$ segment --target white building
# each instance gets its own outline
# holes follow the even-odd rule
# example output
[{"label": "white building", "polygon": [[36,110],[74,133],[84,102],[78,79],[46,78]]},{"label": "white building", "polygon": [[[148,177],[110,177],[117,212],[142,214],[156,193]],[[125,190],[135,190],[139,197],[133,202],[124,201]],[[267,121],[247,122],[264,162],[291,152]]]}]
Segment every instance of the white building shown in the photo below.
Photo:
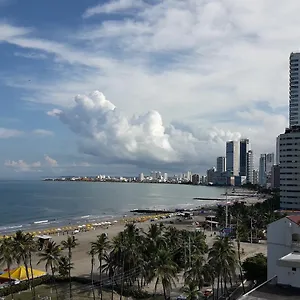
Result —
[{"label": "white building", "polygon": [[140,173],[139,177],[139,181],[142,181],[140,182],[144,181],[145,178],[143,173]]},{"label": "white building", "polygon": [[248,150],[246,158],[247,158],[246,163],[247,161],[246,168],[246,183],[250,183],[252,184],[254,183],[253,176],[254,164],[254,160],[253,151],[252,150]]},{"label": "white building", "polygon": [[300,215],[295,215],[293,216],[287,216],[268,225],[267,234],[267,242],[268,246],[267,250],[268,268],[268,280],[274,278],[272,277],[277,276],[277,280],[273,283],[300,288]]},{"label": "white building", "polygon": [[281,208],[285,209],[296,210],[300,210],[300,155],[299,157],[300,149],[300,126],[295,126],[289,129],[286,129],[285,133],[280,135],[280,196]]},{"label": "white building", "polygon": [[238,176],[239,175],[240,159],[240,149],[239,142],[235,141],[228,141],[226,144],[226,171],[229,172],[234,176]]},{"label": "white building", "polygon": [[262,186],[266,186],[267,184],[267,178],[271,176],[272,168],[274,164],[274,153],[269,153],[265,154],[261,154],[259,162],[259,184]]},{"label": "white building", "polygon": [[300,53],[292,53],[290,54],[289,85],[289,127],[297,125],[300,125],[300,88],[299,84],[300,80],[299,63],[300,57]]}]

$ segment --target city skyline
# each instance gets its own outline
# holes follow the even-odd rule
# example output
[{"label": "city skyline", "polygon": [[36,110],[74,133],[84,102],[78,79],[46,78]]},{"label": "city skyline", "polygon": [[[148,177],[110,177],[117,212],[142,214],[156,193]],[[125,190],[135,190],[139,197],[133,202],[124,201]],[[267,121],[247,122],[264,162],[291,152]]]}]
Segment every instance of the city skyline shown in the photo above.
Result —
[{"label": "city skyline", "polygon": [[288,124],[287,70],[289,66],[288,55],[293,49],[297,49],[297,31],[299,1],[291,0],[288,4],[281,2],[256,2],[208,1],[147,1],[117,0],[100,2],[96,0],[48,2],[34,0],[34,10],[24,1],[0,1],[0,52],[1,68],[0,85],[1,89],[0,120],[0,178],[39,178],[69,174],[138,174],[144,170],[161,168],[171,173],[186,169],[203,173],[214,164],[216,157],[223,155],[225,141],[250,138],[256,165],[260,154],[274,152],[274,140]]}]

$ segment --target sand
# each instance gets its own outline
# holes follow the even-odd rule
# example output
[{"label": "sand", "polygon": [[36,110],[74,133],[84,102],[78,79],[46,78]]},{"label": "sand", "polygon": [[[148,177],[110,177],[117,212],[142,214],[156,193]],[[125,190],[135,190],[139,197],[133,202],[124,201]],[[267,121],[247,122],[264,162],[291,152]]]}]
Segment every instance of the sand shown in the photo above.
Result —
[{"label": "sand", "polygon": [[[98,235],[103,233],[107,233],[110,240],[120,232],[124,230],[126,224],[119,222],[112,225],[107,228],[99,228],[86,232],[81,232],[76,234],[79,244],[73,251],[73,255],[72,257],[74,265],[74,269],[72,271],[72,275],[77,276],[90,276],[91,263],[90,260],[91,259],[87,253],[90,249],[90,243],[96,240]],[[244,253],[241,258],[244,259],[257,253],[262,253],[266,254],[266,243],[260,244],[241,243],[241,249],[244,249]],[[164,220],[165,226],[174,226],[179,229],[195,230],[195,226],[188,224],[171,224],[167,221],[171,220],[170,219]],[[52,235],[52,239],[58,244],[59,244],[68,237],[65,233],[65,235],[59,234],[61,235]],[[211,236],[211,232],[209,230],[204,232],[207,236],[206,241],[209,247],[212,245],[216,235]],[[39,258],[35,255],[33,259],[33,268],[44,269],[44,264],[42,263],[39,265],[36,264]],[[149,220],[145,222],[135,224],[139,228],[146,230],[151,223]],[[96,260],[96,265],[95,272],[97,273],[98,262]],[[66,255],[68,250],[63,250]],[[237,248],[236,242],[235,244],[236,248]]]}]

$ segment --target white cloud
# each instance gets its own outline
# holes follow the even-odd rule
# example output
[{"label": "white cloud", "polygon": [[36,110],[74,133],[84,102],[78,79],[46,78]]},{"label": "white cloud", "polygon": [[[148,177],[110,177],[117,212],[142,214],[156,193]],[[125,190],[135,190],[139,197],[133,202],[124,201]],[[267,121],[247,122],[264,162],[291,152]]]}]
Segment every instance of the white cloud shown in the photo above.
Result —
[{"label": "white cloud", "polygon": [[47,112],[48,117],[49,116],[55,116],[61,113],[61,110],[59,109],[53,109]]},{"label": "white cloud", "polygon": [[0,127],[0,139],[4,139],[8,138],[17,137],[23,134],[25,132],[23,132],[19,130],[3,128]]},{"label": "white cloud", "polygon": [[69,127],[80,139],[80,148],[82,152],[96,156],[107,161],[129,163],[138,165],[157,164],[163,163],[168,164],[197,164],[206,162],[207,156],[213,154],[218,155],[224,146],[224,142],[229,139],[236,139],[240,137],[240,134],[236,132],[227,132],[213,128],[209,131],[203,130],[198,130],[194,132],[163,124],[161,115],[156,111],[150,111],[145,114],[128,118],[121,112],[99,92],[95,91],[89,95],[79,95],[75,97],[75,106],[71,109],[62,111],[57,115],[61,121]]},{"label": "white cloud", "polygon": [[41,162],[37,161],[38,162],[28,163],[23,160],[13,161],[15,160],[7,160],[6,162],[5,160],[4,166],[5,166],[12,169],[17,172],[36,172],[40,171],[39,169],[41,166]]},{"label": "white cloud", "polygon": [[42,53],[29,52],[27,53],[20,52],[16,52],[13,54],[17,57],[21,57],[31,59],[46,59],[47,57],[47,55]]},{"label": "white cloud", "polygon": [[126,11],[127,13],[129,9],[134,9],[143,7],[146,4],[141,0],[114,0],[104,4],[100,4],[93,7],[88,8],[83,15],[84,19],[98,14],[105,14],[120,13]]},{"label": "white cloud", "polygon": [[33,132],[34,134],[42,137],[49,136],[53,136],[54,134],[53,132],[48,130],[42,129],[37,129],[33,130]]},{"label": "white cloud", "polygon": [[45,155],[44,158],[45,162],[50,166],[52,167],[56,167],[58,166],[58,162],[54,159],[47,155]]},{"label": "white cloud", "polygon": [[[184,154],[174,142],[175,131],[178,135],[183,134],[185,141],[194,138],[219,148],[219,154],[223,154],[223,141],[218,145],[212,143],[212,136],[225,140],[237,131],[244,136],[248,136],[252,139],[258,153],[273,149],[275,136],[285,129],[287,111],[281,108],[288,105],[288,57],[290,52],[298,49],[300,19],[298,15],[300,4],[298,0],[291,0],[287,2],[276,0],[247,0],[243,1],[229,0],[185,0],[146,1],[147,5],[140,5],[141,1],[128,1],[111,2],[86,10],[86,16],[106,13],[105,20],[93,18],[93,23],[88,22],[77,32],[70,33],[68,40],[56,39],[52,40],[42,39],[43,31],[38,34],[33,30],[5,24],[0,25],[0,40],[34,52],[50,53],[48,59],[54,58],[54,65],[64,66],[60,69],[55,69],[54,76],[49,79],[40,74],[28,85],[23,76],[17,74],[5,82],[12,87],[24,89],[27,100],[55,106],[56,110],[48,111],[47,115],[56,116],[68,115],[69,119],[78,117],[67,114],[70,108],[79,106],[72,100],[74,95],[97,89],[105,92],[118,108],[116,112],[108,114],[128,125],[130,139],[133,144],[125,147],[120,140],[120,136],[116,135],[116,143],[120,144],[125,158],[135,160],[136,152],[126,148],[134,147],[134,142],[139,136],[137,127],[153,118],[158,125],[163,115],[163,140],[168,142],[174,151],[161,151],[166,159],[178,161],[178,153]],[[191,135],[187,136],[170,125],[175,119],[192,126]],[[82,151],[93,148],[96,155],[103,149],[98,149],[94,139],[89,137],[80,142]],[[140,117],[138,125],[132,126],[133,118],[123,117],[151,110],[158,111]],[[73,131],[83,131],[84,124],[72,124]],[[102,124],[98,119],[95,125],[85,121],[90,127],[88,132]],[[259,108],[261,103],[269,104],[270,109]],[[212,159],[217,151],[208,151],[207,155]],[[157,153],[149,155],[153,161],[157,160]],[[116,12],[125,14],[111,17],[110,14]],[[136,159],[147,156],[144,149],[144,156],[140,153]],[[200,153],[205,152],[206,147],[201,147]],[[108,130],[115,130],[111,123]],[[194,148],[189,144],[192,154]],[[119,157],[123,156],[114,149]],[[112,137],[106,137],[111,143]],[[246,118],[251,113],[251,120]],[[79,114],[78,119],[84,118]],[[120,116],[116,116],[120,109]]]},{"label": "white cloud", "polygon": [[13,170],[16,172],[43,172],[41,171],[48,167],[52,167],[51,168],[55,167],[55,168],[59,166],[58,162],[54,159],[47,155],[44,155],[44,159],[42,162],[38,161],[30,163],[23,160],[6,160],[4,164],[4,166]]}]

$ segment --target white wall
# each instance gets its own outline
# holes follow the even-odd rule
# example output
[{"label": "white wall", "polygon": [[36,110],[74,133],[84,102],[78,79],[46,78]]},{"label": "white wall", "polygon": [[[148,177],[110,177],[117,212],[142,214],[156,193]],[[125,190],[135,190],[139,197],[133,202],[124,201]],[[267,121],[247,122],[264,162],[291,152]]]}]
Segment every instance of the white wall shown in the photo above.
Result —
[{"label": "white wall", "polygon": [[277,283],[283,285],[289,285],[293,287],[296,287],[300,288],[300,269],[298,268],[297,267],[295,271],[292,270],[292,268],[284,267],[278,267]]},{"label": "white wall", "polygon": [[292,242],[292,233],[300,233],[300,229],[298,225],[286,218],[283,218],[279,220],[268,225],[267,234],[267,249],[268,271],[268,279],[270,279],[279,273],[281,273],[280,269],[277,265],[277,260],[282,257],[292,252],[293,251]]}]

